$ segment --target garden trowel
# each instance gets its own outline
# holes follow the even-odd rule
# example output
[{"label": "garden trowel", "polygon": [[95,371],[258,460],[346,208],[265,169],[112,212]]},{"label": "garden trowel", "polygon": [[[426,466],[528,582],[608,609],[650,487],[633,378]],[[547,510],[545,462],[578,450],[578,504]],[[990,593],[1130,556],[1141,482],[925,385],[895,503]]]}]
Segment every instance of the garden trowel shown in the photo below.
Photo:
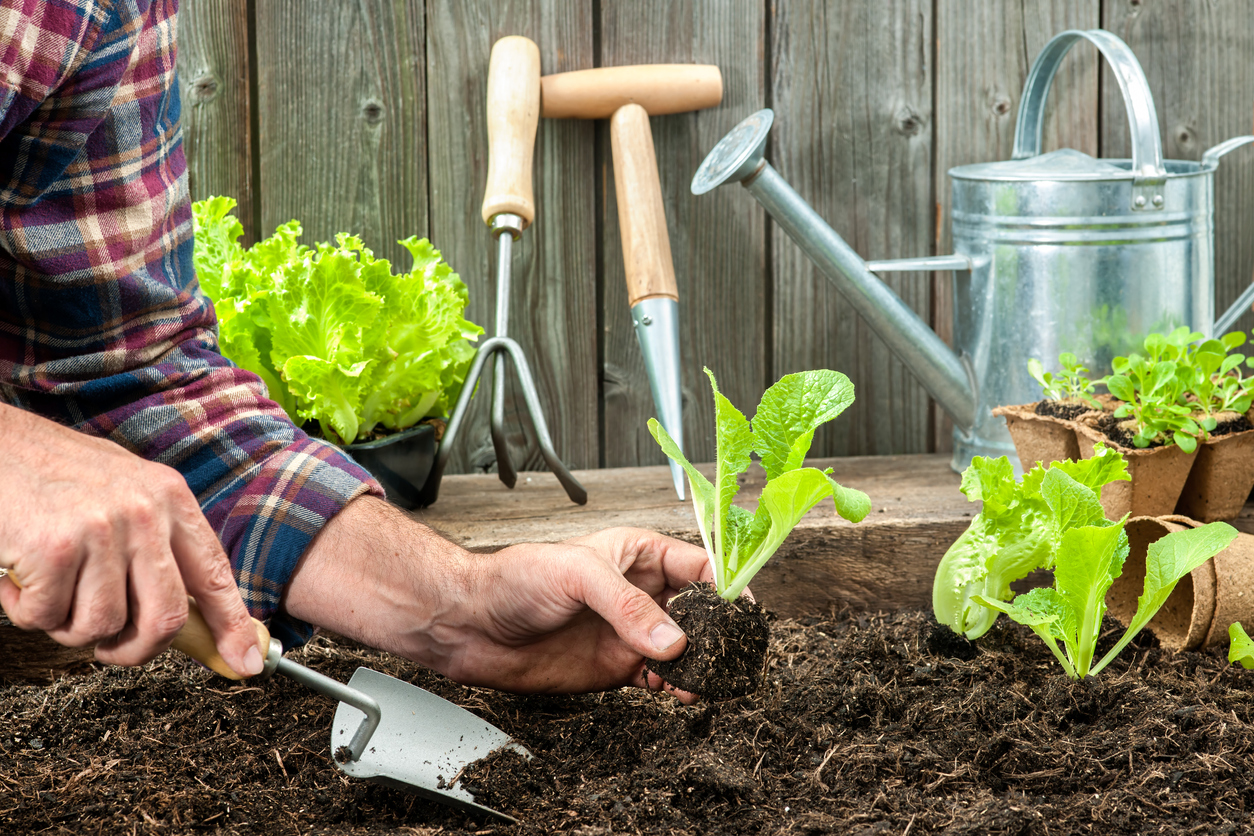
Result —
[{"label": "garden trowel", "polygon": [[[511,823],[517,821],[508,815],[475,802],[473,794],[459,784],[462,773],[469,766],[495,752],[510,748],[529,759],[532,755],[501,730],[463,708],[420,688],[368,668],[359,667],[346,685],[283,657],[281,642],[270,637],[266,626],[254,620],[261,646],[269,648],[261,678],[281,673],[339,702],[331,731],[332,760],[343,773],[416,794],[429,800]],[[235,680],[242,679],[221,658],[205,620],[193,601],[189,601],[189,620],[171,645],[223,676]]]}]

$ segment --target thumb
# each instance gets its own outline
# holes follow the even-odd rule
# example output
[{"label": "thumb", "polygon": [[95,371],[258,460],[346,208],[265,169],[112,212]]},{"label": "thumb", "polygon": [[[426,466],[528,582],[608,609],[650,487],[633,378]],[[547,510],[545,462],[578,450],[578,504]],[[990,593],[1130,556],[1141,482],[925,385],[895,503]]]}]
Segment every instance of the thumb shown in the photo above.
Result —
[{"label": "thumb", "polygon": [[642,656],[662,660],[670,660],[679,656],[687,646],[687,639],[682,630],[646,592],[630,583],[619,571],[602,560],[579,561],[586,571],[580,573],[583,588],[581,597],[588,606],[606,620],[622,640]]}]

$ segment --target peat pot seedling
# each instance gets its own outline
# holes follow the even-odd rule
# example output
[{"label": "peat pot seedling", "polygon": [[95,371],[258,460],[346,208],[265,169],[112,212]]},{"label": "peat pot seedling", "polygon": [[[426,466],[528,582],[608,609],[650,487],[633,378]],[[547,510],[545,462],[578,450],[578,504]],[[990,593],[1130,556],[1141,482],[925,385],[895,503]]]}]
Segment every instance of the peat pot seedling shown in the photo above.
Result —
[{"label": "peat pot seedling", "polygon": [[1230,644],[1228,659],[1230,663],[1239,663],[1246,669],[1254,669],[1254,642],[1243,628],[1240,622],[1235,622],[1229,626]]},{"label": "peat pot seedling", "polygon": [[1042,387],[1045,400],[1068,407],[1070,412],[1080,412],[1092,409],[1101,410],[1101,405],[1093,396],[1096,384],[1087,377],[1089,369],[1080,364],[1075,354],[1063,351],[1058,357],[1060,370],[1055,373],[1045,371],[1042,363],[1036,359],[1029,359],[1028,364],[1028,372]]},{"label": "peat pot seedling", "polygon": [[[765,565],[803,516],[825,498],[832,497],[837,513],[851,522],[860,522],[870,510],[870,500],[862,492],[839,485],[830,475],[832,471],[802,466],[818,427],[840,415],[854,400],[854,387],[844,374],[826,369],[786,375],[764,393],[752,423],[720,392],[713,373],[706,369],[714,396],[716,424],[716,466],[713,484],[695,468],[657,421],[650,418],[647,427],[664,452],[683,467],[688,476],[698,526],[714,574],[714,589],[691,587],[671,601],[671,613],[690,638],[685,654],[673,662],[650,661],[649,668],[676,686],[714,699],[751,693],[760,684],[767,639],[766,621],[760,606],[740,596],[754,575]],[[755,513],[732,504],[739,489],[738,477],[749,469],[753,452],[758,454],[767,478]],[[755,625],[747,630],[734,626],[742,616]],[[687,620],[691,618],[714,619],[710,625]]]},{"label": "peat pot seedling", "polygon": [[[973,535],[956,554],[952,547],[938,570],[933,600],[939,620],[981,635],[1000,612],[1031,628],[1047,644],[1070,678],[1094,676],[1107,666],[1163,606],[1180,579],[1227,547],[1236,536],[1236,529],[1221,522],[1169,534],[1147,547],[1144,589],[1134,615],[1119,642],[1095,665],[1093,658],[1106,606],[1106,594],[1121,571],[1129,550],[1124,518],[1114,523],[1106,518],[1098,496],[1099,487],[1116,478],[1127,478],[1124,462],[1116,451],[1101,448],[1092,460],[1056,463],[1048,469],[1036,467],[1017,484],[1007,459],[976,459],[963,478],[968,498],[983,498],[986,506],[967,533]],[[1009,583],[1038,568],[1053,570],[1054,586],[1036,588],[1009,601]],[[989,608],[992,618],[975,618],[971,604]]]}]

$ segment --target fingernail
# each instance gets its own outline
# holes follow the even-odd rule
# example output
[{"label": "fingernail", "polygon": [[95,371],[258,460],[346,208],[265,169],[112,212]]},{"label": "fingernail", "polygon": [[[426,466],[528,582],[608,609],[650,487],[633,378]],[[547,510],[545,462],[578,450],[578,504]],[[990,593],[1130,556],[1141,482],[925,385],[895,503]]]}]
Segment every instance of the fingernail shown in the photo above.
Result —
[{"label": "fingernail", "polygon": [[670,621],[664,621],[655,626],[651,632],[650,637],[651,642],[656,650],[663,651],[670,647],[684,635],[681,629],[674,623]]},{"label": "fingernail", "polygon": [[244,669],[243,673],[250,677],[255,676],[261,673],[264,667],[264,661],[257,646],[253,645],[246,653],[244,659]]}]

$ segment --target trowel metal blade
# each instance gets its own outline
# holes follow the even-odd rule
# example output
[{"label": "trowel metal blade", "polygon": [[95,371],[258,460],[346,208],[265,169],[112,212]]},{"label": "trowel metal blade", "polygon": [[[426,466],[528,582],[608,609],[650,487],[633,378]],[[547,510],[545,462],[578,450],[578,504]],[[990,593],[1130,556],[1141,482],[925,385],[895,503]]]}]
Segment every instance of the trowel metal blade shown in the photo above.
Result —
[{"label": "trowel metal blade", "polygon": [[[659,422],[679,447],[684,450],[682,415],[682,391],[680,371],[678,300],[662,297],[654,297],[640,300],[631,309],[634,327],[641,349]],[[673,460],[669,461],[676,492],[680,500],[684,500],[686,479],[681,466]]]},{"label": "trowel metal blade", "polygon": [[[425,690],[367,668],[357,668],[348,685],[373,697],[381,707],[381,721],[359,760],[344,762],[333,756],[336,766],[348,775],[418,794],[430,800],[512,823],[517,821],[508,815],[476,803],[472,794],[461,785],[460,776],[466,767],[501,749],[513,749],[529,759],[532,754],[501,730],[468,711]],[[332,753],[347,745],[364,717],[361,711],[342,702],[337,705],[331,736]]]}]

